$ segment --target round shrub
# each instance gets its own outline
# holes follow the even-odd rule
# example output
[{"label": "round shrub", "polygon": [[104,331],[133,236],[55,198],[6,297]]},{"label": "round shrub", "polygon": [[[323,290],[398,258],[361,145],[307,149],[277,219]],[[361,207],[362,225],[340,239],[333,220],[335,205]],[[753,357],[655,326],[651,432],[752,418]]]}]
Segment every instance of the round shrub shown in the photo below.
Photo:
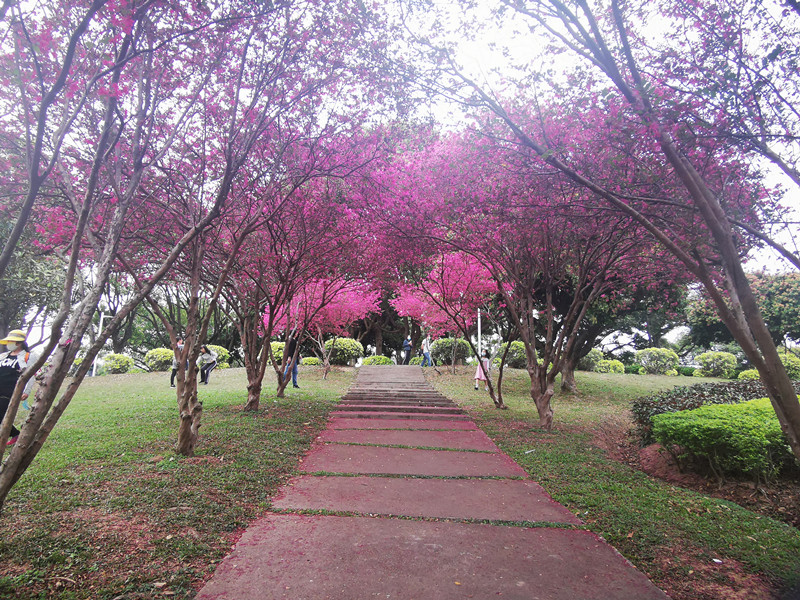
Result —
[{"label": "round shrub", "polygon": [[749,369],[743,371],[739,373],[737,379],[741,381],[750,380],[760,380],[760,375],[756,369]]},{"label": "round shrub", "polygon": [[677,367],[679,359],[678,355],[674,351],[664,348],[650,348],[637,351],[636,356],[637,361],[644,369],[646,374],[666,374],[666,372]]},{"label": "round shrub", "polygon": [[665,375],[670,376],[679,376],[679,373],[677,369],[671,369],[666,372]]},{"label": "round shrub", "polygon": [[104,372],[111,374],[121,374],[129,372],[135,365],[133,358],[123,354],[108,354],[103,358]]},{"label": "round shrub", "polygon": [[595,371],[598,363],[603,359],[603,354],[599,348],[592,348],[587,355],[583,357],[578,361],[577,368],[578,370],[587,371]]},{"label": "round shrub", "polygon": [[[527,358],[524,343],[520,341],[513,341],[506,357],[505,366],[510,368],[523,369],[527,368]],[[497,355],[497,366],[498,366],[508,344],[505,343],[501,345]]]},{"label": "round shrub", "polygon": [[780,353],[780,359],[790,379],[795,380],[800,379],[800,358],[791,353]]},{"label": "round shrub", "polygon": [[207,348],[217,354],[217,368],[221,369],[230,368],[230,354],[228,350],[221,346],[208,344]]},{"label": "round shrub", "polygon": [[307,358],[303,358],[301,364],[304,366],[318,366],[323,363],[322,362],[318,357],[305,357]]},{"label": "round shrub", "polygon": [[161,348],[155,348],[147,352],[144,358],[144,362],[148,369],[155,372],[171,370],[174,353],[170,348]]},{"label": "round shrub", "polygon": [[622,374],[625,372],[625,368],[622,362],[618,360],[611,360],[601,359],[595,367],[595,372],[602,373],[613,373]]},{"label": "round shrub", "polygon": [[[636,431],[643,446],[654,442],[652,435],[652,419],[655,415],[670,412],[693,409],[708,404],[729,404],[743,402],[765,396],[767,392],[761,380],[743,380],[735,381],[704,383],[698,383],[687,386],[680,386],[649,396],[641,397],[633,401],[631,408],[632,415],[636,426]],[[794,382],[795,391],[800,392],[800,382]]]},{"label": "round shrub", "polygon": [[696,409],[657,415],[653,417],[653,433],[656,440],[668,449],[680,449],[679,459],[688,457],[696,463],[707,464],[719,479],[725,474],[747,474],[759,479],[771,479],[783,466],[792,463],[792,454],[769,399],[762,398],[735,404],[702,406]]},{"label": "round shrub", "polygon": [[375,366],[394,365],[393,361],[388,357],[381,355],[372,355],[374,356],[369,356],[363,359],[362,366]]},{"label": "round shrub", "polygon": [[737,360],[734,354],[726,352],[708,351],[696,357],[697,362],[701,365],[700,370],[703,376],[710,377],[732,378],[734,376],[737,364]]},{"label": "round shrub", "polygon": [[630,365],[624,365],[624,372],[627,374],[634,374],[636,375],[640,374],[644,374],[644,368],[637,364]]},{"label": "round shrub", "polygon": [[690,367],[680,366],[676,369],[678,373],[678,374],[682,376],[689,376],[689,377],[693,376],[693,375],[696,370],[694,367]]},{"label": "round shrub", "polygon": [[457,339],[451,338],[442,338],[434,341],[431,347],[431,355],[435,364],[443,365],[451,365],[453,357],[453,349],[455,345],[455,359],[456,363],[465,361],[471,350],[467,341],[461,338]]},{"label": "round shrub", "polygon": [[411,365],[421,365],[423,360],[423,357],[416,356],[418,357],[412,357],[409,363]]},{"label": "round shrub", "polygon": [[330,363],[333,365],[347,365],[363,356],[364,352],[363,345],[356,340],[349,338],[337,338],[334,340],[332,339],[325,342],[325,350],[326,354],[330,352],[333,345],[333,351],[330,357]]},{"label": "round shrub", "polygon": [[271,341],[270,344],[272,354],[276,361],[281,362],[285,346],[285,342],[281,341]]}]

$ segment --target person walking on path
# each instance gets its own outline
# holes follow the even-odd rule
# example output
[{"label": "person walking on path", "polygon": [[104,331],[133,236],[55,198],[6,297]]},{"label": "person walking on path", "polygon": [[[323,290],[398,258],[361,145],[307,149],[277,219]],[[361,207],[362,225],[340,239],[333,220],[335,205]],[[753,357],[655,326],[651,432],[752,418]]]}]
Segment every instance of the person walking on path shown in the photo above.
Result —
[{"label": "person walking on path", "polygon": [[[20,375],[30,363],[35,362],[32,358],[26,340],[26,336],[22,330],[13,330],[4,338],[0,342],[6,346],[6,352],[0,353],[0,421],[4,418],[9,407],[10,401]],[[12,424],[7,445],[13,445],[17,441],[20,431]],[[21,402],[27,400],[35,379],[31,378],[27,383],[21,397]]]},{"label": "person walking on path", "polygon": [[485,390],[488,390],[488,376],[490,364],[490,358],[488,350],[485,350],[480,360],[480,363],[477,367],[476,372],[474,377],[475,381],[475,390],[479,390],[479,381],[483,381],[484,383]]},{"label": "person walking on path", "polygon": [[408,365],[410,362],[412,350],[411,336],[409,335],[403,342],[403,346],[402,346],[404,353],[403,365]]},{"label": "person walking on path", "polygon": [[292,377],[292,383],[294,388],[300,388],[297,382],[299,355],[295,357],[298,342],[297,335],[293,333],[290,337],[286,351],[287,363],[283,375],[284,380],[286,380],[289,370],[291,369]]},{"label": "person walking on path", "polygon": [[[170,387],[174,388],[176,375],[178,371],[178,357],[182,352],[184,345],[183,337],[178,336],[176,344],[176,349],[173,354],[172,364],[172,368],[170,380]],[[188,361],[187,359],[186,368],[188,371]]]},{"label": "person walking on path", "polygon": [[422,346],[423,360],[421,366],[424,367],[428,366],[432,366],[431,355],[431,344],[429,336],[426,335],[422,342]]},{"label": "person walking on path", "polygon": [[201,383],[207,385],[209,382],[209,377],[211,372],[217,365],[217,354],[211,350],[206,345],[202,345],[200,351],[200,356],[198,357],[198,361],[201,365],[200,371],[201,379]]}]

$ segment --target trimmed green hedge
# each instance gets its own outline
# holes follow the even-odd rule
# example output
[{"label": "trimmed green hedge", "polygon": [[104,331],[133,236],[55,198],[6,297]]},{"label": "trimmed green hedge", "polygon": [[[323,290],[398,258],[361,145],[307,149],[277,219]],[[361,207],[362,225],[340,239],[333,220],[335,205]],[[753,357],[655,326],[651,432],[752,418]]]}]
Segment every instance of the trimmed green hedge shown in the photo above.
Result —
[{"label": "trimmed green hedge", "polygon": [[326,354],[330,352],[333,345],[333,351],[330,357],[330,363],[333,365],[347,365],[356,360],[364,355],[364,349],[361,343],[351,338],[335,338],[335,344],[333,339],[325,341],[325,350]]},{"label": "trimmed green hedge", "polygon": [[597,348],[592,348],[588,353],[577,362],[577,370],[588,371],[595,371],[597,365],[603,358],[603,354],[601,350]]},{"label": "trimmed green hedge", "polygon": [[421,365],[423,361],[423,357],[419,356],[417,356],[410,359],[409,364],[411,365]]},{"label": "trimmed green hedge", "polygon": [[301,364],[304,366],[318,366],[323,363],[322,362],[318,357],[305,357],[304,359],[303,357]]},{"label": "trimmed green hedge", "polygon": [[622,374],[625,372],[625,368],[622,362],[618,360],[611,360],[601,359],[596,365],[594,371],[600,373],[609,373]]},{"label": "trimmed green hedge", "polygon": [[128,373],[133,368],[135,363],[133,358],[123,354],[115,354],[111,353],[103,357],[103,373],[114,374],[121,374]]},{"label": "trimmed green hedge", "polygon": [[393,365],[394,363],[390,358],[382,355],[372,355],[364,358],[362,362],[362,366],[376,366]]},{"label": "trimmed green hedge", "polygon": [[[527,358],[523,341],[512,341],[506,360],[505,366],[510,368],[521,369],[527,368]],[[503,343],[497,353],[494,361],[495,365],[499,367],[503,354],[508,344]]]},{"label": "trimmed green hedge", "polygon": [[739,373],[737,379],[741,381],[748,380],[760,380],[760,375],[756,369],[748,369]]},{"label": "trimmed green hedge", "polygon": [[708,405],[692,410],[658,415],[653,418],[653,432],[655,439],[665,447],[671,449],[680,460],[691,460],[694,465],[708,466],[714,475],[721,479],[726,475],[748,475],[757,479],[771,479],[784,467],[795,462],[791,450],[782,432],[777,418],[768,398],[761,398],[731,405]]},{"label": "trimmed green hedge", "polygon": [[452,365],[453,347],[455,344],[455,358],[456,362],[464,362],[471,351],[469,344],[465,339],[460,338],[456,339],[452,338],[442,338],[434,341],[431,347],[431,355],[434,362],[439,365]]},{"label": "trimmed green hedge", "polygon": [[[679,386],[654,395],[642,397],[633,401],[631,409],[636,431],[643,446],[654,442],[652,434],[652,420],[655,415],[672,412],[694,409],[707,404],[730,404],[739,403],[767,396],[765,388],[760,380],[755,381],[738,381],[698,384],[690,386]],[[795,388],[800,394],[800,382],[795,382]]]},{"label": "trimmed green hedge", "polygon": [[674,351],[664,348],[649,348],[636,352],[636,362],[642,366],[647,374],[666,374],[668,371],[676,369],[680,359]]},{"label": "trimmed green hedge", "polygon": [[734,378],[738,362],[734,354],[727,352],[722,352],[710,351],[699,355],[695,358],[701,366],[700,370],[694,373],[695,376],[715,377],[726,378]]},{"label": "trimmed green hedge", "polygon": [[149,370],[154,372],[167,371],[171,369],[174,356],[173,350],[161,347],[152,349],[145,354],[144,361]]}]

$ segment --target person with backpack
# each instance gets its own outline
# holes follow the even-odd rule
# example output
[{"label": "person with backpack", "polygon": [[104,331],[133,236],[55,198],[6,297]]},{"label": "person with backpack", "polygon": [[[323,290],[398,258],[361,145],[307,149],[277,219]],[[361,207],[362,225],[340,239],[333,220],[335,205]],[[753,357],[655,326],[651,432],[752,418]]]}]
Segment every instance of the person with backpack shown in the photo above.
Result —
[{"label": "person with backpack", "polygon": [[[6,352],[0,353],[0,420],[5,417],[12,396],[18,380],[21,374],[29,364],[36,361],[31,356],[26,340],[26,334],[21,330],[17,329],[12,331],[0,341],[0,344],[6,345]],[[21,431],[12,425],[7,445],[15,444]],[[34,377],[27,382],[21,398],[23,402],[27,399],[34,383]]]}]

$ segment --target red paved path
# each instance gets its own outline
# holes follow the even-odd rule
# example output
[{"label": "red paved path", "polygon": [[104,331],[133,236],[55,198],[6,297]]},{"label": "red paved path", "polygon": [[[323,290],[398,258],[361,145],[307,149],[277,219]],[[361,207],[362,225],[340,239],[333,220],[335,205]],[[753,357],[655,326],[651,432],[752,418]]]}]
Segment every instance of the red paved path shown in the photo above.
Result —
[{"label": "red paved path", "polygon": [[[272,507],[286,514],[270,514],[253,524],[196,598],[200,600],[266,600],[274,598],[301,600],[342,600],[374,598],[422,599],[505,598],[532,600],[662,600],[667,597],[601,538],[581,528],[579,519],[553,500],[512,460],[504,454],[454,405],[439,395],[426,383],[419,367],[362,367],[356,382],[300,467],[302,473],[283,487]],[[396,406],[398,398],[421,405],[401,418],[383,408]],[[425,411],[426,401],[439,413],[443,401],[455,415],[448,419]],[[370,410],[353,414],[346,405],[361,402],[369,396]],[[327,511],[335,515],[301,514],[308,510]]]}]

